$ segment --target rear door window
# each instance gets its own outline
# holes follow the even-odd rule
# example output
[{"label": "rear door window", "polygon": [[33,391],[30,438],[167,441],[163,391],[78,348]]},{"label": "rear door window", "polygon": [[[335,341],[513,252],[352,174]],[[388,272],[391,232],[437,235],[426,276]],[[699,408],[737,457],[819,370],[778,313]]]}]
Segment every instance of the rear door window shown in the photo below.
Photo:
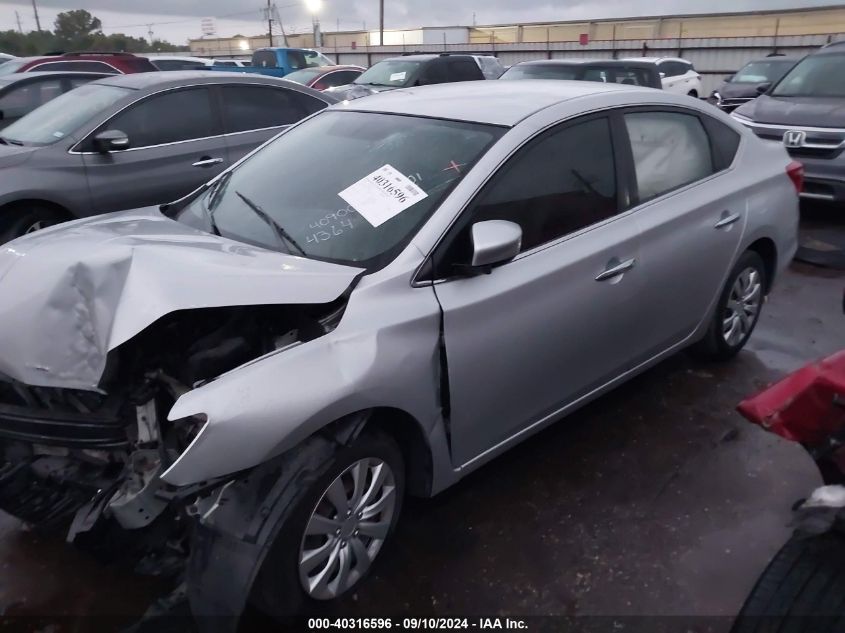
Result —
[{"label": "rear door window", "polygon": [[115,129],[126,133],[133,149],[215,136],[220,133],[212,108],[209,89],[204,88],[189,88],[151,96],[136,103],[114,117],[100,129]]},{"label": "rear door window", "polygon": [[290,125],[315,112],[326,107],[325,103],[307,95],[281,88],[254,86],[223,86],[222,90],[225,127],[227,133],[232,133]]},{"label": "rear door window", "polygon": [[698,115],[667,111],[625,113],[624,118],[630,140],[640,203],[646,201],[708,177],[716,171],[711,151],[710,140]]}]

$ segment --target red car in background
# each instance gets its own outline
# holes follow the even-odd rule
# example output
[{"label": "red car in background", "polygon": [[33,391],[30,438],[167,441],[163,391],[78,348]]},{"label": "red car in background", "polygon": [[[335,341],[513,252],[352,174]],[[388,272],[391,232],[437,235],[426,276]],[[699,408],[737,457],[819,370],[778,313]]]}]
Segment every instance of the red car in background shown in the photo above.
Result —
[{"label": "red car in background", "polygon": [[145,72],[156,72],[157,68],[146,57],[140,57],[130,53],[112,52],[75,52],[73,53],[58,53],[35,57],[24,57],[11,60],[0,65],[0,75],[28,72],[57,71],[97,72],[112,74],[127,74]]},{"label": "red car in background", "polygon": [[284,79],[304,85],[313,89],[322,91],[330,88],[350,84],[366,70],[360,66],[346,65],[311,67],[302,69],[286,75]]}]

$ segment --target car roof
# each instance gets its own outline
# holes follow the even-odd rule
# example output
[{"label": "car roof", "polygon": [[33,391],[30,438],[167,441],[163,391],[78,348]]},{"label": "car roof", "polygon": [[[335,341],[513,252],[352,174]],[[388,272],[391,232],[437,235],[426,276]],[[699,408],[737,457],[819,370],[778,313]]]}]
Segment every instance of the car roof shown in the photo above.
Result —
[{"label": "car roof", "polygon": [[651,95],[658,92],[653,89],[597,82],[571,81],[525,80],[519,82],[519,90],[513,89],[512,82],[483,80],[451,83],[389,91],[336,105],[331,108],[359,111],[388,113],[474,122],[505,126],[513,126],[538,111],[565,101],[603,93],[641,91]]},{"label": "car roof", "polygon": [[329,65],[331,66],[310,67],[299,70],[319,71],[321,75],[323,74],[340,70],[363,70],[363,68],[359,66],[351,65]]},{"label": "car roof", "polygon": [[688,60],[682,58],[676,57],[634,57],[630,58],[624,58],[623,61],[636,61],[652,63],[658,63],[667,61],[671,61],[682,62],[690,64],[693,63]]},{"label": "car roof", "polygon": [[629,67],[633,66],[648,67],[653,66],[653,62],[638,60],[626,60],[595,58],[590,58],[586,59],[564,59],[538,60],[524,61],[514,66],[553,66],[592,65],[619,66]]},{"label": "car roof", "polygon": [[94,82],[99,84],[116,86],[138,90],[142,90],[151,87],[174,87],[187,84],[219,83],[223,80],[234,83],[264,83],[270,85],[280,85],[289,86],[294,82],[285,82],[278,78],[254,74],[200,70],[188,70],[186,71],[171,71],[136,73],[121,75],[112,75]]},{"label": "car roof", "polygon": [[39,77],[84,77],[105,78],[113,76],[113,74],[94,71],[33,71],[35,72],[15,73],[0,76],[0,82],[6,85],[23,81],[30,81]]},{"label": "car roof", "polygon": [[212,61],[209,59],[192,56],[186,56],[162,54],[148,54],[140,56],[147,57],[151,61],[155,61],[162,60],[190,61],[206,63]]},{"label": "car roof", "polygon": [[458,53],[454,54],[438,54],[409,54],[387,58],[380,61],[395,61],[399,60],[410,61],[430,61],[442,57],[478,57],[478,55]]}]

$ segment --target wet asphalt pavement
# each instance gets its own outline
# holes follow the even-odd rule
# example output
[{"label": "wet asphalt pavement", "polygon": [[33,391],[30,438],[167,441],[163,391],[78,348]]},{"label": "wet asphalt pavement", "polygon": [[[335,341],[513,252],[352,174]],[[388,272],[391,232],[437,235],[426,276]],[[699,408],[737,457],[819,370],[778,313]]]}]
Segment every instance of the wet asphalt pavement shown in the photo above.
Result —
[{"label": "wet asphalt pavement", "polygon": [[[763,567],[789,535],[790,506],[820,482],[813,464],[800,448],[746,423],[733,409],[741,399],[807,362],[845,347],[845,316],[841,315],[845,274],[795,263],[778,283],[747,349],[726,365],[702,364],[681,353],[509,452],[433,500],[409,500],[397,533],[365,586],[326,614],[355,616],[408,615],[735,615]],[[153,579],[140,578],[119,567],[100,564],[59,541],[44,540],[27,531],[13,519],[0,513],[0,613],[38,616],[43,623],[60,622],[48,631],[76,630],[59,616],[119,615],[128,622],[142,613],[162,586]],[[819,209],[806,222],[815,240],[827,233],[845,236],[845,219],[836,219],[837,209]]]}]

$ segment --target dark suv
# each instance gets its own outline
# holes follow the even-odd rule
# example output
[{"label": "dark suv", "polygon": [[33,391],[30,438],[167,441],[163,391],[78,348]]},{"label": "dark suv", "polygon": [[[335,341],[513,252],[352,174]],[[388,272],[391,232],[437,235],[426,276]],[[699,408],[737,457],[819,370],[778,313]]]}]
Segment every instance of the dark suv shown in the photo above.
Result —
[{"label": "dark suv", "polygon": [[802,197],[833,202],[845,202],[845,102],[845,84],[842,80],[845,69],[845,42],[838,42],[827,46],[804,58],[762,96],[736,109],[732,116],[755,132],[758,137],[784,145],[792,157],[805,165],[805,182]]},{"label": "dark suv", "polygon": [[353,83],[333,88],[325,91],[342,100],[349,100],[388,90],[426,85],[486,79],[476,58],[471,55],[455,54],[418,54],[385,59],[373,65],[356,79]]},{"label": "dark suv", "polygon": [[62,71],[95,72],[111,74],[129,74],[143,72],[155,72],[159,70],[146,58],[137,56],[130,53],[108,52],[74,52],[51,54],[39,57],[25,57],[12,60],[0,66],[0,75],[16,73],[39,71]]}]

